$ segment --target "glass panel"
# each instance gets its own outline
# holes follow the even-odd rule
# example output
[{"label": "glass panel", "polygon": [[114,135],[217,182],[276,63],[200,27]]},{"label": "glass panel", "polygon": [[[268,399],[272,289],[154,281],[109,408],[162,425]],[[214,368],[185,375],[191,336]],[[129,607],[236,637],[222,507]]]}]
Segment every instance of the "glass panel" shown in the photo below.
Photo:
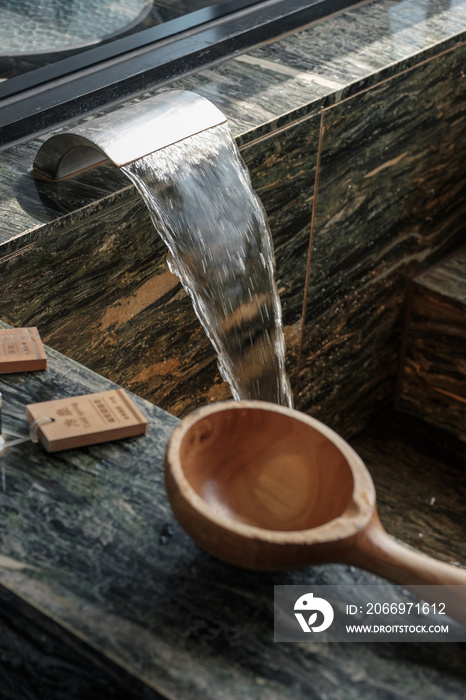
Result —
[{"label": "glass panel", "polygon": [[[107,43],[119,38],[150,28],[212,6],[229,11],[235,10],[238,3],[227,0],[153,0],[100,0],[92,2],[88,0],[0,0],[0,80],[4,80],[82,52],[88,48]],[[240,6],[257,4],[258,0],[242,1]],[[206,21],[201,16],[199,21]]]},{"label": "glass panel", "polygon": [[10,0],[3,0],[0,4],[2,15],[0,30],[0,43],[4,53],[11,55],[60,50],[89,44],[115,33],[123,31],[130,25],[139,20],[147,13],[147,0],[125,0],[116,4],[113,0],[101,0],[90,5],[82,0]]},{"label": "glass panel", "polygon": [[200,68],[224,60],[228,57],[309,24],[359,1],[353,0],[0,0],[0,147],[19,141],[38,131],[44,131],[64,122],[92,112],[108,103],[123,100]]}]

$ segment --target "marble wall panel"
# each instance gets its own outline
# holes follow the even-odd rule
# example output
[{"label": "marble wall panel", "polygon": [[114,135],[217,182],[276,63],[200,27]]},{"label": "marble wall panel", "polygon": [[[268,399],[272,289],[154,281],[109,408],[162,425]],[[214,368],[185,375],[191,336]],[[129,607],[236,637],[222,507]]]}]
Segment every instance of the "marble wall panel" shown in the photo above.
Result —
[{"label": "marble wall panel", "polygon": [[[270,220],[277,260],[277,279],[283,305],[288,364],[298,408],[315,414],[347,434],[357,432],[392,400],[407,280],[459,242],[465,207],[465,53],[462,10],[419,2],[405,4],[371,2],[248,53],[191,75],[170,86],[197,90],[225,110]],[[204,402],[229,396],[229,391],[217,374],[216,359],[184,293],[167,270],[163,245],[154,233],[139,198],[117,170],[102,168],[67,183],[44,183],[34,190],[29,171],[36,148],[32,143],[2,153],[2,197],[0,203],[0,272],[3,284],[1,317],[14,324],[37,323],[48,343],[179,415]],[[319,132],[319,108],[323,113],[319,196],[314,225],[311,218]],[[302,307],[305,294],[307,248],[310,233],[314,241],[304,334],[301,341]]]},{"label": "marble wall panel", "polygon": [[347,435],[357,432],[392,401],[394,391],[402,326],[403,308],[408,279],[463,241],[466,210],[466,83],[464,77],[465,45],[455,51],[437,57],[323,111],[322,126],[322,145],[305,328],[301,357],[298,405]]},{"label": "marble wall panel", "polygon": [[177,279],[167,270],[165,245],[154,231],[144,204],[139,198],[113,210],[106,210],[105,215],[60,232],[55,236],[36,241],[34,245],[3,261],[2,266],[4,318],[14,325],[37,325],[44,340],[51,345],[96,371],[125,385],[135,385],[141,393],[159,403],[180,383],[186,384],[187,396],[200,394],[200,390],[189,385],[191,380],[196,386],[200,369],[214,362],[213,353],[194,315],[192,308]]},{"label": "marble wall panel", "polygon": [[[47,343],[76,360],[177,415],[181,415],[201,404],[230,397],[230,391],[219,375],[215,355],[192,309],[191,302],[167,267],[165,246],[153,228],[142,200],[126,191],[125,196],[107,197],[103,215],[66,216],[51,226],[38,229],[20,242],[7,244],[7,253],[0,263],[2,282],[2,319],[14,325],[36,325]],[[277,282],[281,293],[290,373],[296,366],[309,235],[309,225],[317,146],[318,124],[312,118],[265,139],[250,144],[243,153],[256,189],[269,216],[277,258]],[[41,202],[58,195],[60,208],[66,212],[67,203],[86,193],[86,176],[81,176],[79,182],[56,189],[56,183],[42,184],[39,191]],[[95,171],[87,175],[95,181]]]}]

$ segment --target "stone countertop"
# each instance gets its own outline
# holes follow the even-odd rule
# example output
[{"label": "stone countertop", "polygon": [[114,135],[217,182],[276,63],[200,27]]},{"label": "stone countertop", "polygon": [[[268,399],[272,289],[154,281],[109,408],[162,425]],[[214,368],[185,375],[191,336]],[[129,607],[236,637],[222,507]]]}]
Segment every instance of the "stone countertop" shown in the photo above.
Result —
[{"label": "stone countertop", "polygon": [[465,246],[441,262],[428,269],[416,278],[416,283],[424,287],[440,297],[447,297],[451,303],[464,312],[466,304],[466,246]]},{"label": "stone countertop", "polygon": [[[273,641],[273,584],[356,584],[380,582],[376,577],[346,566],[332,565],[276,574],[242,571],[222,563],[198,549],[175,522],[166,498],[163,480],[163,456],[168,437],[178,420],[136,396],[131,396],[149,421],[147,436],[51,454],[46,453],[41,445],[26,443],[6,452],[1,461],[0,506],[0,622],[16,632],[15,643],[0,642],[2,691],[9,698],[99,697],[158,698],[229,700],[275,700],[391,698],[464,698],[465,672],[462,644],[277,643]],[[1,375],[0,386],[4,401],[4,431],[26,432],[24,410],[27,403],[113,388],[113,384],[47,347],[48,367],[45,372]],[[29,687],[16,637],[32,638],[34,632],[37,646],[28,663],[36,662],[41,649],[40,672]],[[90,686],[77,692],[71,667],[83,658],[79,668]],[[389,586],[396,600],[398,588]]]}]

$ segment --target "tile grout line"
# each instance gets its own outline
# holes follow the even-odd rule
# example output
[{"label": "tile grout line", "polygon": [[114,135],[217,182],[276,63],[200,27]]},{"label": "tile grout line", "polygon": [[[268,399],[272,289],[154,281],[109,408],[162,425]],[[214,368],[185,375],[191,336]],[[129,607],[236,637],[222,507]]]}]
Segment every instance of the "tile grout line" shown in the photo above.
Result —
[{"label": "tile grout line", "polygon": [[[304,115],[292,119],[281,126],[279,126],[264,134],[258,136],[243,144],[238,146],[237,141],[244,135],[242,134],[233,137],[236,144],[241,153],[251,147],[274,138],[278,135],[287,131],[291,128],[298,126],[312,118],[318,116],[319,112],[319,108],[316,107],[312,109]],[[312,102],[308,105],[304,105],[301,107],[311,107],[314,103]],[[276,119],[275,118],[269,122],[271,123]],[[323,101],[320,97],[318,101]],[[257,129],[262,125],[258,125]]]},{"label": "tile grout line", "polygon": [[324,132],[324,111],[322,109],[320,119],[319,136],[314,183],[313,201],[310,224],[309,243],[308,248],[306,270],[301,318],[301,326],[299,347],[297,360],[296,375],[296,391],[298,394],[299,386],[299,377],[301,366],[302,350],[303,346],[304,332],[307,303],[308,291],[310,276],[312,252],[313,246],[315,227],[315,222],[317,205],[321,158]]}]

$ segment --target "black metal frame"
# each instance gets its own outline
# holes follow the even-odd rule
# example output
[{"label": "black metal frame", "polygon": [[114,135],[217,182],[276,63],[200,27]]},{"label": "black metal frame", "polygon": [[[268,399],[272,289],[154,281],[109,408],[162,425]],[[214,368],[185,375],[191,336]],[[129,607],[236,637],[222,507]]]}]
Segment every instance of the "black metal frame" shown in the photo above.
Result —
[{"label": "black metal frame", "polygon": [[232,0],[187,15],[183,17],[82,52],[51,65],[34,70],[0,84],[0,146],[9,145],[95,110],[107,104],[119,102],[153,86],[168,82],[196,69],[295,29],[355,3],[357,0]]}]

